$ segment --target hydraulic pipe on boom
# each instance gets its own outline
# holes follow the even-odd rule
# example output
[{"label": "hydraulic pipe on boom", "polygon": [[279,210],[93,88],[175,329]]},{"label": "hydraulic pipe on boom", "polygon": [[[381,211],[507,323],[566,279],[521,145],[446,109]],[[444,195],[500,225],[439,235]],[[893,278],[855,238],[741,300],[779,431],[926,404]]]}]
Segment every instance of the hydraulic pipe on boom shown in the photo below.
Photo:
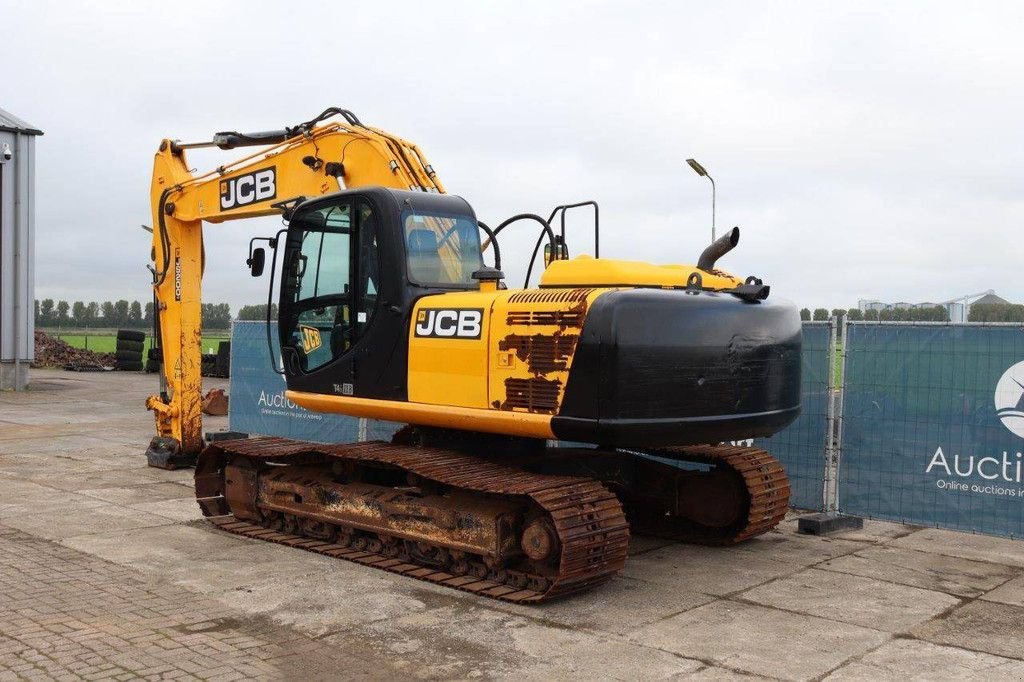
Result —
[{"label": "hydraulic pipe on boom", "polygon": [[[278,214],[283,211],[282,202],[301,197],[309,198],[341,190],[371,185],[444,194],[445,188],[419,148],[414,144],[382,130],[364,125],[350,112],[332,107],[312,120],[284,130],[258,133],[218,132],[212,142],[186,143],[163,139],[155,156],[151,190],[154,229],[151,254],[156,324],[162,357],[160,392],[147,398],[146,407],[154,412],[157,433],[146,452],[151,466],[170,468],[192,465],[202,447],[201,388],[201,285],[204,265],[203,224]],[[186,160],[185,150],[213,146],[225,149],[246,146],[261,146],[260,151],[206,173],[194,176]],[[345,122],[324,122],[332,116],[341,116]]]}]

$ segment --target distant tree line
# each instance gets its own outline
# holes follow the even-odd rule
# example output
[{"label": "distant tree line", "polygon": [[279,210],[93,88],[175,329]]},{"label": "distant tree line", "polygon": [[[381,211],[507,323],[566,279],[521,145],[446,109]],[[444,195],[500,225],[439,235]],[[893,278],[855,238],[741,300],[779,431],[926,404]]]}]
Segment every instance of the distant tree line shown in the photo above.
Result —
[{"label": "distant tree line", "polygon": [[[255,305],[245,305],[240,308],[237,317],[238,320],[253,320],[266,321],[267,304],[257,304]],[[271,319],[276,321],[277,315],[277,304],[271,304]]]},{"label": "distant tree line", "polygon": [[977,304],[971,306],[968,318],[970,322],[1024,322],[1024,305],[1020,304],[1007,304]]},{"label": "distant tree line", "polygon": [[[126,300],[108,301],[101,303],[76,301],[70,304],[63,300],[56,301],[49,299],[35,300],[35,323],[37,327],[48,328],[150,328],[153,323],[153,305],[150,301],[144,305],[137,301],[130,302]],[[231,320],[231,311],[228,303],[203,303],[202,308],[202,328],[207,329],[229,329]]]},{"label": "distant tree line", "polygon": [[[861,311],[857,308],[829,310],[825,308],[818,308],[813,311],[804,307],[800,312],[801,320],[827,321],[831,316],[840,321],[844,317],[850,321],[934,321],[938,322],[949,321],[948,310],[942,306],[933,306],[935,307]],[[1024,306],[1017,306],[1023,310]],[[973,307],[971,321],[973,321]]]}]

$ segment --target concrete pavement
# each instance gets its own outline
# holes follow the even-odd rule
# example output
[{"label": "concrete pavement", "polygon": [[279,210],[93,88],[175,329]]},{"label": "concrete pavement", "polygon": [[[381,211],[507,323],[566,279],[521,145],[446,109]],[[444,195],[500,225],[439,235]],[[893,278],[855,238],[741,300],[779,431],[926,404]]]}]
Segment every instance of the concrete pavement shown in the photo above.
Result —
[{"label": "concrete pavement", "polygon": [[[862,531],[826,539],[796,534],[795,516],[773,532],[735,548],[705,548],[635,537],[626,571],[610,584],[584,595],[536,608],[503,604],[317,555],[221,533],[204,522],[192,498],[191,471],[169,472],[146,468],[142,455],[153,425],[141,402],[155,383],[152,376],[32,370],[32,391],[0,394],[0,679],[114,679],[196,677],[215,679],[405,678],[632,679],[1024,679],[1024,542],[868,521]],[[226,429],[225,418],[208,418],[206,430]]]}]

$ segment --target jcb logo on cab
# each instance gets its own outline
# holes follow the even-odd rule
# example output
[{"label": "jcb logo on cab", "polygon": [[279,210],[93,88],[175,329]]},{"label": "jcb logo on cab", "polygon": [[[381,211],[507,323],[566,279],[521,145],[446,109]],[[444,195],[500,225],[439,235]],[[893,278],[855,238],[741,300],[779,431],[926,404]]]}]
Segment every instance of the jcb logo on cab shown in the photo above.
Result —
[{"label": "jcb logo on cab", "polygon": [[483,309],[423,309],[418,312],[415,328],[415,337],[444,338],[461,338],[480,339],[482,330]]},{"label": "jcb logo on cab", "polygon": [[220,208],[224,210],[245,206],[253,203],[276,198],[276,170],[274,166],[220,181]]},{"label": "jcb logo on cab", "polygon": [[302,345],[304,352],[308,354],[322,346],[322,337],[319,329],[301,324],[300,328]]}]

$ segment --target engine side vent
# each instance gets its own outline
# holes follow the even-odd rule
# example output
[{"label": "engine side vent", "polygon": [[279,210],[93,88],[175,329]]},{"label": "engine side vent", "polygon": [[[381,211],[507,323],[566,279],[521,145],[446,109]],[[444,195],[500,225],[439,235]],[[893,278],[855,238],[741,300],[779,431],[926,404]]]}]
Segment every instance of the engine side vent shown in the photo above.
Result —
[{"label": "engine side vent", "polygon": [[541,378],[522,379],[516,378],[509,378],[505,380],[506,394],[506,401],[501,405],[502,409],[509,410],[517,408],[526,409],[531,412],[552,414],[557,411],[562,383],[558,380],[548,380]]},{"label": "engine side vent", "polygon": [[548,335],[539,334],[528,336],[513,334],[499,341],[499,349],[503,351],[514,351],[519,359],[528,363],[529,371],[537,375],[546,374],[557,371],[563,371],[567,369],[569,360],[575,351],[579,337],[575,335],[564,335],[560,334]]},{"label": "engine side vent", "polygon": [[573,289],[527,290],[515,293],[509,299],[509,303],[564,303],[584,301],[595,290],[592,288],[577,288]]},{"label": "engine side vent", "polygon": [[563,311],[555,310],[551,311],[508,311],[506,322],[509,325],[541,325],[556,326],[564,328],[569,327],[581,327],[585,315],[577,310]]}]

